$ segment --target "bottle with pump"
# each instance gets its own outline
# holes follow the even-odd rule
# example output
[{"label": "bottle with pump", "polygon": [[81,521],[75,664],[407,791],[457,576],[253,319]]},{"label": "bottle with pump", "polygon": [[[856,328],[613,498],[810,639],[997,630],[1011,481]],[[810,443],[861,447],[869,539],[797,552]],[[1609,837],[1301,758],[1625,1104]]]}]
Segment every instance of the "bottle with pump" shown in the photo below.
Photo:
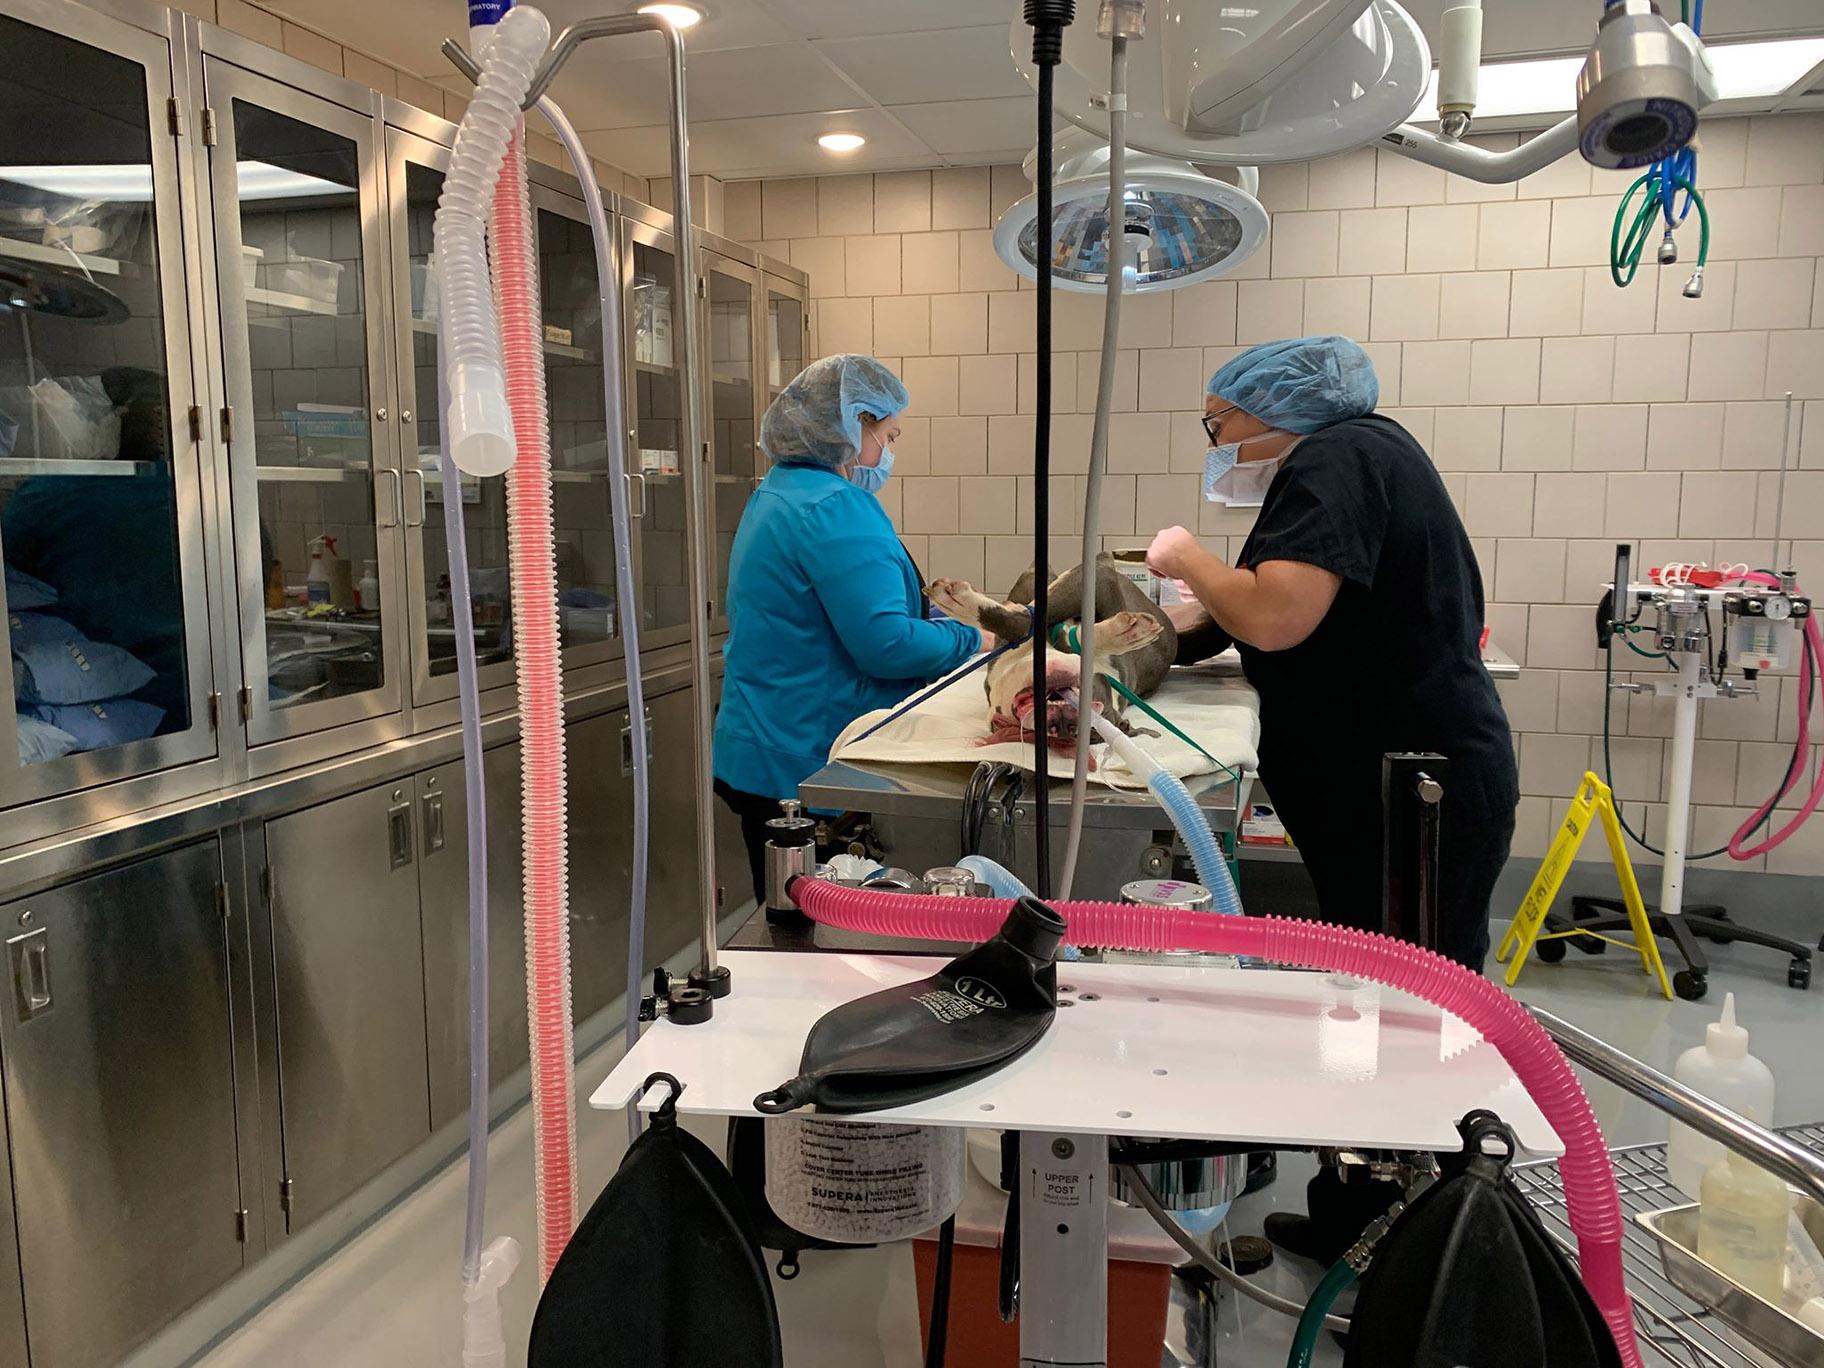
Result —
[{"label": "bottle with pump", "polygon": [[[1767,1066],[1748,1051],[1749,1031],[1736,1024],[1733,993],[1725,996],[1721,1019],[1706,1028],[1705,1042],[1682,1053],[1672,1072],[1676,1080],[1731,1110],[1767,1125],[1774,1113],[1775,1078]],[[1700,1199],[1705,1173],[1723,1157],[1725,1147],[1674,1121],[1667,1149],[1667,1172],[1672,1183],[1690,1199]]]},{"label": "bottle with pump", "polygon": [[310,556],[307,579],[307,599],[310,604],[329,603],[332,597],[329,563],[334,554],[334,538],[324,533],[310,542]]},{"label": "bottle with pump", "polygon": [[[1706,1172],[1701,1185],[1697,1243],[1698,1256],[1736,1284],[1777,1305],[1782,1303],[1786,1269],[1790,1197],[1784,1181],[1732,1151],[1728,1152]],[[1751,1121],[1763,1118],[1745,1111]]]}]

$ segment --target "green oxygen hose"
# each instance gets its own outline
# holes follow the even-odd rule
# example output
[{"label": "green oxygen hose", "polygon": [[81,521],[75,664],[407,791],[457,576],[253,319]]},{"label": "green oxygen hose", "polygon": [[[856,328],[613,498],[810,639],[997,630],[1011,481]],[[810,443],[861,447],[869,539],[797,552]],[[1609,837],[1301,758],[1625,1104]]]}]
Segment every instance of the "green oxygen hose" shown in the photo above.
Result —
[{"label": "green oxygen hose", "polygon": [[1344,1257],[1331,1266],[1310,1298],[1298,1323],[1287,1362],[1288,1368],[1310,1368],[1319,1335],[1324,1328],[1325,1318],[1337,1298],[1357,1280],[1358,1272]]},{"label": "green oxygen hose", "polygon": [[[1612,279],[1618,287],[1626,287],[1635,276],[1642,253],[1660,216],[1661,200],[1660,172],[1655,166],[1637,179],[1624,194],[1617,209],[1612,228],[1610,265]],[[1697,264],[1700,269],[1706,264],[1710,238],[1710,223],[1704,199],[1689,178],[1676,174],[1672,179],[1672,193],[1683,190],[1697,209],[1700,222],[1700,242]],[[1625,233],[1623,227],[1636,194],[1643,192],[1644,197]]]}]

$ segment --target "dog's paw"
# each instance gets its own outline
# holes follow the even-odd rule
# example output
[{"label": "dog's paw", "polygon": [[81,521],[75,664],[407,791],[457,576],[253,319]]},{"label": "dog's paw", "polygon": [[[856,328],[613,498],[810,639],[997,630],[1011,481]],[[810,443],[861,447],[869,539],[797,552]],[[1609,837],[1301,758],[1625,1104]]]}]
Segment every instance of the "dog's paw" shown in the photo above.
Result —
[{"label": "dog's paw", "polygon": [[992,602],[964,580],[949,578],[933,579],[925,592],[932,603],[952,618],[970,625],[980,626],[980,609],[983,604]]},{"label": "dog's paw", "polygon": [[1158,638],[1163,630],[1158,620],[1148,615],[1130,611],[1124,611],[1098,623],[1096,631],[1096,648],[1111,655],[1125,653],[1144,647]]}]

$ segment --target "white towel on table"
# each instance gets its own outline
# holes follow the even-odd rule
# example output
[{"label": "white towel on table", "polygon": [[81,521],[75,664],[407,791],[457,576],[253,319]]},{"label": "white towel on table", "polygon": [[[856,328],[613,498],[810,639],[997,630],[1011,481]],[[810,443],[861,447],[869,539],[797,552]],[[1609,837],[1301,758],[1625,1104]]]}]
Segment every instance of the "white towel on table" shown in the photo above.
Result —
[{"label": "white towel on table", "polygon": [[[1000,761],[1031,771],[1033,756],[1030,742],[980,743],[991,735],[983,672],[978,669],[953,683],[871,736],[853,741],[894,709],[876,710],[854,720],[837,738],[828,758],[836,760],[926,764]],[[1240,772],[1258,768],[1259,696],[1241,676],[1236,656],[1229,653],[1198,666],[1175,668],[1148,703],[1194,739],[1220,763]],[[1134,739],[1169,772],[1182,779],[1218,771],[1220,766],[1129,703],[1125,719],[1139,734]],[[1138,789],[1145,786],[1103,742],[1095,744],[1091,780],[1113,788]],[[1053,777],[1070,774],[1072,759],[1053,752]]]}]

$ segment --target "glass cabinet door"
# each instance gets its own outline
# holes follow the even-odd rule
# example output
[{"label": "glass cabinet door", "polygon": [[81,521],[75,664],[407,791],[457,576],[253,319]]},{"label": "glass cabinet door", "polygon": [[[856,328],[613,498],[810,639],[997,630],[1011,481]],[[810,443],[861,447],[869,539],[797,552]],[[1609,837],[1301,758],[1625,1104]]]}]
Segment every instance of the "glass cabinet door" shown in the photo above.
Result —
[{"label": "glass cabinet door", "polygon": [[707,437],[711,450],[716,530],[714,601],[716,619],[725,619],[730,559],[735,533],[760,471],[757,467],[754,332],[755,271],[749,267],[706,253],[704,343],[706,353]]},{"label": "glass cabinet door", "polygon": [[[414,704],[456,697],[456,654],[445,515],[446,492],[440,472],[441,407],[438,399],[437,350],[438,288],[430,273],[433,221],[449,158],[448,149],[398,130],[388,130],[388,165],[400,429],[405,435],[404,465],[408,616],[412,630]],[[508,563],[504,480],[461,476],[458,491],[466,543],[480,688],[508,686],[513,680],[510,581]]]},{"label": "glass cabinet door", "polygon": [[400,703],[399,526],[422,502],[406,499],[377,369],[384,344],[372,301],[385,298],[379,284],[382,253],[373,120],[210,58],[204,69],[218,128],[211,169],[226,386],[232,413],[229,437],[249,738],[256,743],[393,712]]},{"label": "glass cabinet door", "polygon": [[799,286],[769,275],[765,279],[766,310],[762,322],[762,343],[765,366],[763,412],[773,399],[807,364],[808,315],[803,294]]},{"label": "glass cabinet door", "polygon": [[674,331],[674,258],[669,237],[642,223],[629,223],[622,258],[630,465],[643,491],[637,528],[642,592],[642,628],[652,646],[688,639],[691,618],[686,553],[687,504],[681,473],[681,395],[674,348],[680,343]]},{"label": "glass cabinet door", "polygon": [[605,352],[599,282],[592,235],[581,201],[539,185],[533,189],[549,410],[560,635],[566,667],[619,655],[615,565],[609,483],[620,475],[611,467],[605,422],[603,361]]},{"label": "glass cabinet door", "polygon": [[172,89],[169,47],[163,39],[85,8],[25,0],[0,17],[0,430],[0,550],[10,651],[0,668],[15,704],[0,720],[0,804],[49,795],[215,753],[206,702],[211,688],[197,444],[175,420],[194,404],[174,141],[164,126]]}]

